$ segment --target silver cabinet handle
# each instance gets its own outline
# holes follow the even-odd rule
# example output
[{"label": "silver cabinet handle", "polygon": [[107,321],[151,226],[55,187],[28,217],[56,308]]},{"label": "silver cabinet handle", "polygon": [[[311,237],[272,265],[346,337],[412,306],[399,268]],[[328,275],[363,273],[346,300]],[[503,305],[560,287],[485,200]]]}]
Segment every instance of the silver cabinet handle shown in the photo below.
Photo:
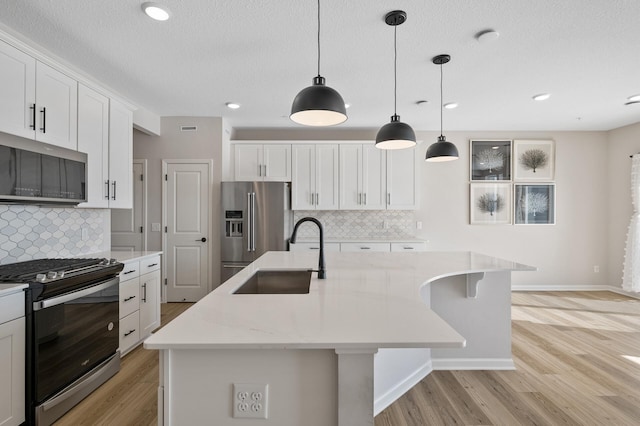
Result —
[{"label": "silver cabinet handle", "polygon": [[319,205],[319,193],[316,193],[316,205]]},{"label": "silver cabinet handle", "polygon": [[147,284],[148,283],[144,283],[142,286],[143,290],[142,302],[144,302],[146,303]]},{"label": "silver cabinet handle", "polygon": [[368,247],[360,247],[361,250],[369,250],[372,248]]},{"label": "silver cabinet handle", "polygon": [[258,176],[262,176],[262,165],[258,164]]},{"label": "silver cabinet handle", "polygon": [[135,294],[134,296],[131,296],[124,299],[123,302],[126,302],[136,298]]},{"label": "silver cabinet handle", "polygon": [[110,184],[109,180],[106,180],[105,182],[106,188],[106,192],[105,199],[107,199],[107,201],[110,197]]},{"label": "silver cabinet handle", "polygon": [[122,273],[124,275],[125,275],[136,272],[135,268],[134,270],[130,270]]},{"label": "silver cabinet handle", "polygon": [[[158,263],[152,263],[154,264],[150,264],[146,267],[153,267],[158,265]],[[206,242],[206,238],[205,238],[203,242]],[[203,241],[201,240],[203,239],[199,240],[199,241]]]},{"label": "silver cabinet handle", "polygon": [[267,174],[267,165],[265,165],[267,164],[263,165],[264,169],[263,177],[264,175],[266,178]]},{"label": "silver cabinet handle", "polygon": [[136,331],[136,329],[132,329],[134,330],[130,330],[129,332],[124,333],[124,337],[126,337],[130,335]]},{"label": "silver cabinet handle", "polygon": [[42,115],[42,127],[39,129],[43,132],[41,133],[46,133],[46,107],[43,107],[41,111]]},{"label": "silver cabinet handle", "polygon": [[32,123],[29,127],[34,130],[36,129],[36,104],[34,103],[33,105],[28,108],[32,110]]},{"label": "silver cabinet handle", "polygon": [[391,204],[391,195],[389,192],[387,195],[387,204]]},{"label": "silver cabinet handle", "polygon": [[366,195],[368,194],[364,193],[364,205],[368,204],[367,203],[367,199]]},{"label": "silver cabinet handle", "polygon": [[362,194],[360,193],[358,193],[358,200],[357,204],[361,204],[361,202]]},{"label": "silver cabinet handle", "polygon": [[113,190],[112,200],[116,200],[116,184],[117,184],[115,180],[112,182]]}]

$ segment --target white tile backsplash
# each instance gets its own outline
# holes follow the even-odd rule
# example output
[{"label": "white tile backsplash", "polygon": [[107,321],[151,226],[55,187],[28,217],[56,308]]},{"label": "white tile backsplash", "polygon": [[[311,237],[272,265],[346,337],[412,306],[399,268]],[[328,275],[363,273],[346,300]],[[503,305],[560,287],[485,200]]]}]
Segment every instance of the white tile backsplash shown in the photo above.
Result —
[{"label": "white tile backsplash", "polygon": [[[0,205],[0,264],[4,264],[33,259],[49,257],[67,257],[107,250],[110,243],[105,240],[105,229],[110,229],[110,211],[106,209],[84,209],[49,207],[30,205]],[[83,240],[83,228],[86,234]]]},{"label": "white tile backsplash", "polygon": [[[294,211],[294,222],[306,216],[314,217],[322,223],[326,239],[394,239],[413,238],[415,233],[415,220],[413,211],[396,211],[377,210],[375,211]],[[298,238],[318,238],[318,230],[316,226],[304,224],[298,230]]]}]

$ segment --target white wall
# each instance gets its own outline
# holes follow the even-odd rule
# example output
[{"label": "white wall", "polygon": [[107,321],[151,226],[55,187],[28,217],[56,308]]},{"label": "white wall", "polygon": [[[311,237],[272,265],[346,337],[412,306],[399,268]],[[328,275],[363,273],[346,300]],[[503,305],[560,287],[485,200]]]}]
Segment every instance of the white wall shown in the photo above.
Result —
[{"label": "white wall", "polygon": [[[151,231],[151,223],[162,223],[162,159],[213,159],[213,186],[211,195],[212,203],[212,223],[213,223],[211,247],[212,286],[215,288],[219,283],[220,248],[219,243],[219,209],[222,148],[222,119],[215,117],[162,117],[161,122],[161,136],[148,135],[138,131],[134,131],[133,155],[137,159],[148,159],[147,189],[148,193],[148,222],[144,225]],[[162,232],[148,232],[148,250],[162,250]],[[197,131],[182,132],[179,126],[197,126]]]},{"label": "white wall", "polygon": [[632,211],[630,182],[631,164],[630,155],[640,152],[640,122],[632,125],[609,131],[608,162],[609,175],[608,188],[608,198],[607,202],[609,214],[608,221],[609,276],[608,281],[610,285],[621,287],[623,271],[624,251],[627,231]]},{"label": "white wall", "polygon": [[[429,239],[429,250],[471,250],[539,267],[537,272],[515,273],[512,282],[516,288],[549,286],[575,288],[588,286],[609,285],[607,247],[609,243],[607,221],[609,209],[607,205],[608,179],[608,166],[607,162],[608,136],[607,132],[446,132],[447,139],[457,145],[461,156],[459,161],[451,163],[424,163],[420,171],[421,207],[416,213],[416,219],[423,222],[423,229],[416,232],[416,237]],[[484,225],[469,225],[469,141],[471,139],[551,139],[556,141],[556,225],[519,226],[509,225],[488,226]],[[326,130],[306,129],[237,129],[231,138],[235,140],[373,140],[377,130],[330,129]],[[428,146],[437,139],[438,132],[418,132],[417,139],[423,141],[418,147],[420,157],[424,158]],[[592,272],[595,265],[600,267],[600,273]]]}]

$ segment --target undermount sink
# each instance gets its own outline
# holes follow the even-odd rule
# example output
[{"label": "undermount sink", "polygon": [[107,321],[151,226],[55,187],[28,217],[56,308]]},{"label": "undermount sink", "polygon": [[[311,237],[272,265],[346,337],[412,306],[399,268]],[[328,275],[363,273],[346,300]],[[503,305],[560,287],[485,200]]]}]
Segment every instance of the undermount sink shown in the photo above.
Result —
[{"label": "undermount sink", "polygon": [[312,270],[260,270],[253,275],[240,287],[232,294],[308,294],[309,290]]}]

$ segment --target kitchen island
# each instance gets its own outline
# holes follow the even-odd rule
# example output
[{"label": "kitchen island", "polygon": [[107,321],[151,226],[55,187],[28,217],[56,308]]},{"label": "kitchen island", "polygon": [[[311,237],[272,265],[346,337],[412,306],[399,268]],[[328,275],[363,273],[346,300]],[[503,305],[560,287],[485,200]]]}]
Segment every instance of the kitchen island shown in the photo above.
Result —
[{"label": "kitchen island", "polygon": [[239,409],[234,384],[248,384],[256,389],[268,384],[266,395],[258,394],[264,404],[256,407],[262,412],[266,408],[268,418],[259,423],[266,425],[372,425],[374,415],[424,377],[440,362],[441,367],[494,368],[513,368],[510,349],[510,271],[534,269],[525,265],[470,252],[382,253],[326,253],[327,280],[312,278],[308,294],[232,294],[258,271],[311,269],[317,266],[317,254],[306,252],[269,252],[230,279],[144,342],[146,349],[160,349],[159,424],[255,424],[255,419],[232,419]]}]

